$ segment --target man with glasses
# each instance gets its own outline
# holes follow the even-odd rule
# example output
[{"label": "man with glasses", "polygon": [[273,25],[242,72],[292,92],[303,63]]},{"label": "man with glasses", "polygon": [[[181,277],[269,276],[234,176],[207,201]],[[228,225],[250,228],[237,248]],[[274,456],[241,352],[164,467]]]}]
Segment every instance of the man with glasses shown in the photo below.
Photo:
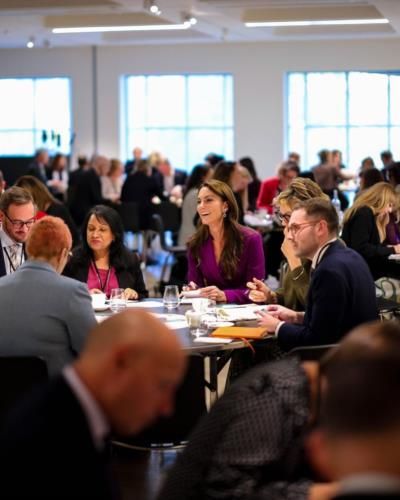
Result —
[{"label": "man with glasses", "polygon": [[24,245],[30,230],[35,220],[35,208],[33,200],[30,194],[24,189],[17,187],[11,187],[2,194],[0,198],[0,218],[1,222],[0,237],[1,246],[0,257],[0,276],[9,275],[16,271],[25,260],[25,252]]},{"label": "man with glasses", "polygon": [[321,199],[310,199],[296,206],[292,213],[287,230],[297,257],[309,259],[312,263],[311,268],[311,279],[305,314],[277,305],[269,305],[265,312],[260,312],[260,324],[267,327],[269,332],[274,333],[281,348],[288,350],[298,346],[331,344],[337,342],[351,329],[359,324],[378,319],[374,282],[367,265],[359,254],[346,247],[337,239],[339,224],[336,210],[329,201]]}]

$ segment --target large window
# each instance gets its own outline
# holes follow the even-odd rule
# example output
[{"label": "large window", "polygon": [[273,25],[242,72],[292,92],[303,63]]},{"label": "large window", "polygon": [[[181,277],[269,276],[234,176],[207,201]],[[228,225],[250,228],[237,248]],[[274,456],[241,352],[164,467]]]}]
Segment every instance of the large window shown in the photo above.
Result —
[{"label": "large window", "polygon": [[317,163],[317,152],[323,148],[342,150],[344,163],[354,170],[358,168],[362,159],[367,156],[372,156],[377,166],[381,166],[380,151],[387,149],[391,149],[395,157],[400,157],[400,76],[393,73],[351,72],[294,73],[288,74],[288,125],[287,150],[301,153],[303,167],[307,168]]},{"label": "large window", "polygon": [[70,90],[70,82],[68,78],[28,78],[10,79],[0,79],[0,155],[5,156],[32,156],[35,150],[41,147],[45,147],[52,151],[57,151],[66,154],[70,153],[71,133]]},{"label": "large window", "polygon": [[133,147],[139,146],[148,154],[152,151],[159,151],[168,158],[174,167],[189,170],[197,163],[202,162],[206,154],[210,152],[221,154],[230,159],[234,157],[233,150],[233,83],[231,75],[165,75],[161,76],[125,76],[123,82],[123,134],[122,157],[129,158]]}]

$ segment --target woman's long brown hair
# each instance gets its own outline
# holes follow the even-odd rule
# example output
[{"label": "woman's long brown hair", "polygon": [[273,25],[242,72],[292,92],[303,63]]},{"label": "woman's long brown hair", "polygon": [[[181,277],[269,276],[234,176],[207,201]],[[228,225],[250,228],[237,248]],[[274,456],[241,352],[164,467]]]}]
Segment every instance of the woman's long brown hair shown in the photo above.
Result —
[{"label": "woman's long brown hair", "polygon": [[[239,260],[243,250],[243,235],[240,229],[242,227],[237,223],[239,210],[233,193],[231,189],[226,183],[216,180],[211,180],[200,185],[199,192],[202,188],[206,187],[220,198],[227,203],[228,207],[226,214],[223,220],[223,238],[224,244],[220,260],[220,264],[226,279],[232,279],[235,274]],[[197,266],[200,266],[200,249],[210,235],[208,226],[200,222],[196,232],[188,242],[188,247],[192,254],[196,262]]]}]

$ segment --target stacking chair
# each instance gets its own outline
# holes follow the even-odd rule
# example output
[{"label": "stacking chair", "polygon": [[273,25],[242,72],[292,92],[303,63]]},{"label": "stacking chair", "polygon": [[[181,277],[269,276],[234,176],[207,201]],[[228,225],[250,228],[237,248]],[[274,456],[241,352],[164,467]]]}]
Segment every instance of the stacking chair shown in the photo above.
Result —
[{"label": "stacking chair", "polygon": [[48,372],[46,363],[42,358],[27,356],[25,357],[0,357],[0,421],[3,420],[8,411],[26,394],[34,387],[48,379]]},{"label": "stacking chair", "polygon": [[288,356],[294,356],[298,357],[302,361],[318,361],[331,349],[338,344],[330,344],[328,345],[323,345],[298,347],[291,350],[288,354]]}]

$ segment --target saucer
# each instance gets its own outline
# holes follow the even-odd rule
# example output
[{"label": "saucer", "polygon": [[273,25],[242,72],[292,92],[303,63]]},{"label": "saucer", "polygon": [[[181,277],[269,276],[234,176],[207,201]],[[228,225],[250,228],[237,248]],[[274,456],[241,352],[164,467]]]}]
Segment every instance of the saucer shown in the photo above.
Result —
[{"label": "saucer", "polygon": [[109,305],[105,305],[103,306],[93,307],[94,311],[97,312],[102,312],[107,310],[108,308],[109,310]]}]

